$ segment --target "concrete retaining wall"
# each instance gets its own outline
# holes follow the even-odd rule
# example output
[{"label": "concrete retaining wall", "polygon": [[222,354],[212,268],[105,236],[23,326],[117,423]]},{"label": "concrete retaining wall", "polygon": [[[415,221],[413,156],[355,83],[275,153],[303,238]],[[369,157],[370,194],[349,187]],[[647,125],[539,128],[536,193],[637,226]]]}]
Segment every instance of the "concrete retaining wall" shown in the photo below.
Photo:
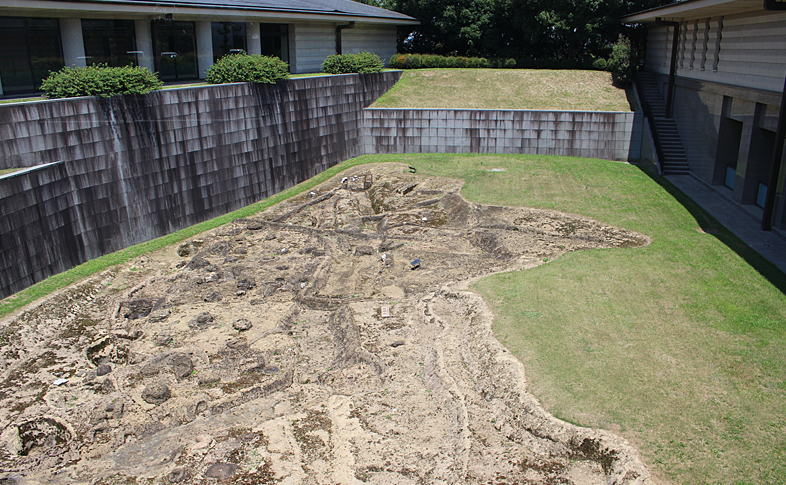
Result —
[{"label": "concrete retaining wall", "polygon": [[429,109],[366,109],[364,113],[365,126],[364,146],[367,153],[521,153],[599,158],[614,160],[637,160],[641,151],[642,113],[627,112],[532,111],[528,110],[451,110]]},{"label": "concrete retaining wall", "polygon": [[304,78],[273,85],[237,84],[162,91],[139,97],[83,98],[0,106],[0,135],[4,166],[41,166],[0,177],[0,296],[7,296],[34,283],[100,255],[155,238],[239,208],[288,188],[339,162],[362,154],[361,138],[362,110],[397,82],[401,72],[387,72],[378,74]]}]

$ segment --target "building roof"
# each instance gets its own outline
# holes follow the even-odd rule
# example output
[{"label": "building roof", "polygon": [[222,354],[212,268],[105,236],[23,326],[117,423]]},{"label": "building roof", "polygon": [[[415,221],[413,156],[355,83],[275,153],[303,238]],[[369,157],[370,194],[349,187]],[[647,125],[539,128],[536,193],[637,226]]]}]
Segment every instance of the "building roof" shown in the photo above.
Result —
[{"label": "building roof", "polygon": [[0,0],[0,15],[4,15],[11,11],[26,15],[36,11],[38,15],[53,16],[61,15],[66,12],[88,14],[92,17],[99,16],[103,13],[172,13],[177,17],[179,15],[197,17],[209,15],[249,17],[247,18],[266,17],[308,19],[354,20],[402,24],[415,24],[420,22],[407,15],[349,0]]},{"label": "building roof", "polygon": [[686,0],[663,6],[635,13],[625,16],[621,20],[627,23],[653,23],[658,19],[679,21],[684,20],[707,18],[751,11],[763,11],[763,0]]}]

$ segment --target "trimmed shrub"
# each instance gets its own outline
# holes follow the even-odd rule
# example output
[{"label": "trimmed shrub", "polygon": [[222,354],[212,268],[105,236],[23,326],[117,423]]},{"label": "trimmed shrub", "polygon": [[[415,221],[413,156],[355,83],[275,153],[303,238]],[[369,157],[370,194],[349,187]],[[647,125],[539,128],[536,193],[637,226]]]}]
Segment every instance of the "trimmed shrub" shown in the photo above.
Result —
[{"label": "trimmed shrub", "polygon": [[[428,54],[395,54],[391,59],[388,66],[392,68],[403,69],[434,68],[489,68],[493,66],[492,62],[485,58],[452,57]],[[512,67],[516,65],[516,61],[512,59],[505,60],[505,67]]]},{"label": "trimmed shrub", "polygon": [[592,68],[596,70],[606,70],[607,68],[607,62],[606,60],[602,58],[597,58],[599,59],[595,59],[592,63]]},{"label": "trimmed shrub", "polygon": [[94,65],[85,67],[65,67],[58,71],[52,72],[42,83],[41,88],[49,99],[89,96],[111,97],[115,95],[136,94],[143,94],[155,90],[160,89],[163,83],[156,75],[145,68],[129,66],[121,67],[109,67],[105,65]]},{"label": "trimmed shrub", "polygon": [[408,68],[408,56],[401,54],[395,54],[389,59],[388,67],[394,69],[404,69]]},{"label": "trimmed shrub", "polygon": [[384,66],[380,58],[375,53],[362,51],[354,54],[339,54],[328,56],[323,62],[322,67],[322,71],[330,74],[363,73],[372,73],[381,72]]},{"label": "trimmed shrub", "polygon": [[288,79],[288,64],[277,57],[271,57],[259,55],[249,55],[245,53],[238,53],[223,56],[207,70],[206,81],[212,84],[220,84],[245,82],[273,84],[280,80]]}]

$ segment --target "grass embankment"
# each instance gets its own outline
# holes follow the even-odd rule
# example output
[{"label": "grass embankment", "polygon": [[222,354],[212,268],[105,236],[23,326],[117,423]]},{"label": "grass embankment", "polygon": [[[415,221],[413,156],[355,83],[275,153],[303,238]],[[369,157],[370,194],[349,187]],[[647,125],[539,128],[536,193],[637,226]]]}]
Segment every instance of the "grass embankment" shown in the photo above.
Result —
[{"label": "grass embankment", "polygon": [[453,109],[522,109],[545,110],[631,111],[627,100],[625,90],[613,86],[610,73],[601,71],[562,70],[466,69],[417,69],[404,71],[401,79],[391,90],[376,101],[372,106],[378,108],[430,108]]},{"label": "grass embankment", "polygon": [[[394,155],[361,157],[342,164],[297,187],[233,213],[156,240],[105,256],[45,281],[0,303],[0,314],[6,314],[39,297],[110,266],[182,240],[236,218],[246,216],[311,187],[349,166],[376,161],[400,161],[418,168],[419,173],[464,178],[463,196],[481,203],[549,208],[592,217],[599,221],[647,234],[654,242],[647,248],[584,251],[568,254],[535,269],[491,276],[476,285],[497,314],[494,330],[502,342],[525,363],[530,388],[550,412],[571,422],[616,431],[634,442],[655,474],[670,483],[786,483],[786,295],[786,277],[681,195],[680,200],[635,166],[609,161],[527,155]],[[504,168],[506,172],[490,172],[490,168]]]}]

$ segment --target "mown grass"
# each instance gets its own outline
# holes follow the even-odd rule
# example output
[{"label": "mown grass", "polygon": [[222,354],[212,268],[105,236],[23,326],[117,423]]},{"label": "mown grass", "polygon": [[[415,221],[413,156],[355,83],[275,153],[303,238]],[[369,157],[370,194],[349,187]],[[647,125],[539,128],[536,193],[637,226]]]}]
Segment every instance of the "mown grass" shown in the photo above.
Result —
[{"label": "mown grass", "polygon": [[[786,483],[786,282],[786,276],[682,195],[675,198],[668,183],[629,164],[596,160],[532,156],[436,156],[399,157],[420,172],[466,179],[463,196],[482,203],[547,208],[589,216],[603,222],[650,235],[653,244],[645,248],[585,251],[568,254],[535,269],[501,274],[484,279],[475,286],[491,304],[497,316],[494,333],[526,366],[529,387],[550,412],[571,422],[617,431],[639,447],[644,458],[657,477],[667,482],[743,484]],[[489,172],[491,168],[505,168],[507,172]]]},{"label": "mown grass", "polygon": [[610,73],[602,71],[564,70],[484,69],[418,69],[404,71],[401,80],[371,106],[379,108],[493,109],[576,110],[601,111],[630,111],[625,90],[613,86]]},{"label": "mown grass", "polygon": [[494,333],[526,366],[529,387],[549,411],[570,422],[616,431],[638,446],[646,463],[661,481],[675,483],[760,484],[786,481],[786,276],[659,177],[629,164],[599,160],[528,155],[392,155],[360,157],[346,162],[292,189],[233,213],[156,240],[109,255],[49,279],[0,304],[0,316],[32,300],[110,266],[179,241],[239,217],[245,217],[315,185],[350,166],[371,162],[400,161],[418,168],[418,173],[464,178],[463,196],[480,203],[548,208],[587,216],[651,236],[652,245],[642,248],[594,250],[567,254],[534,269],[490,276],[475,285],[495,311]]},{"label": "mown grass", "polygon": [[7,169],[0,169],[0,176],[17,171],[22,170],[22,168],[11,168]]}]

